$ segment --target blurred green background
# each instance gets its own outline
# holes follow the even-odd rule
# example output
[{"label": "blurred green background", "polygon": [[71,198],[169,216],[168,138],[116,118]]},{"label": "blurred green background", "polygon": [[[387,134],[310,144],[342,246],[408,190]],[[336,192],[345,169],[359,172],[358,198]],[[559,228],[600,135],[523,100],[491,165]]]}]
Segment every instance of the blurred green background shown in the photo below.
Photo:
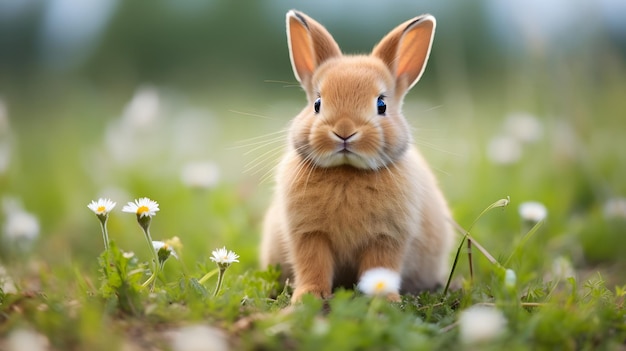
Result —
[{"label": "blurred green background", "polygon": [[[548,208],[548,220],[516,264],[521,272],[527,259],[529,271],[549,271],[557,262],[567,262],[581,273],[602,268],[613,282],[624,282],[626,235],[626,20],[626,3],[618,0],[534,1],[336,1],[296,2],[161,0],[144,1],[0,0],[0,190],[3,200],[2,262],[35,257],[50,265],[80,264],[95,267],[95,257],[103,249],[97,221],[85,205],[103,195],[119,203],[109,223],[110,236],[125,249],[149,257],[133,217],[119,211],[124,203],[145,195],[159,202],[161,210],[153,221],[153,238],[181,237],[189,265],[207,259],[212,249],[224,245],[242,255],[241,270],[256,266],[256,250],[263,213],[272,191],[271,169],[281,153],[274,139],[306,102],[292,74],[286,44],[284,14],[293,7],[302,10],[326,26],[346,53],[365,53],[395,25],[422,13],[431,13],[439,20],[433,50],[424,78],[407,96],[404,113],[414,128],[415,141],[435,170],[458,222],[467,227],[488,204],[510,195],[511,208],[487,216],[474,227],[474,235],[495,255],[505,255],[524,228],[516,207],[524,201],[539,201]],[[35,217],[37,235],[32,244],[14,245],[14,237],[26,234],[13,231],[11,216],[20,211]]]}]

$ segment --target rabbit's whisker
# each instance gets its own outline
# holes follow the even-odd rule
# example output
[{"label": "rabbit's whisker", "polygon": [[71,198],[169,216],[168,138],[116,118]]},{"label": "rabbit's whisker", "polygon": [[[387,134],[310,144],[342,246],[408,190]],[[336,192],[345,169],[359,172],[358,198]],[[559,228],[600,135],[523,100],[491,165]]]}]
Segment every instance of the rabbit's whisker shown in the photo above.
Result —
[{"label": "rabbit's whisker", "polygon": [[258,150],[270,145],[278,143],[282,143],[284,142],[284,138],[283,137],[279,137],[272,140],[270,140],[259,145],[245,152],[244,155],[248,155]]},{"label": "rabbit's whisker", "polygon": [[244,172],[253,174],[257,174],[268,167],[268,164],[277,163],[275,162],[282,153],[282,146],[279,146],[264,153],[256,158],[250,163],[245,166]]},{"label": "rabbit's whisker", "polygon": [[417,137],[414,141],[415,145],[423,146],[433,150],[454,156],[461,157],[462,155],[458,153],[452,152],[448,150],[443,149],[436,145],[436,144],[428,142],[422,139],[417,139]]},{"label": "rabbit's whisker", "polygon": [[276,120],[277,118],[266,116],[259,114],[247,112],[240,111],[234,110],[227,110],[230,112],[241,115],[242,116],[256,117],[269,120]]}]

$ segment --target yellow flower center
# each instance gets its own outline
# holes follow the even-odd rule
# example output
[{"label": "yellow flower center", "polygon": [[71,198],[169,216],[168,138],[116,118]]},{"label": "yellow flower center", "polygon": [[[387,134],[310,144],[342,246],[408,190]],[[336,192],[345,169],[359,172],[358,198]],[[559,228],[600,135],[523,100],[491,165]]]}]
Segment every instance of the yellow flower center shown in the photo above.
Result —
[{"label": "yellow flower center", "polygon": [[385,283],[382,281],[380,281],[376,283],[375,287],[375,291],[377,292],[381,292],[385,287]]},{"label": "yellow flower center", "polygon": [[149,211],[149,208],[146,206],[142,206],[137,209],[137,214],[140,215],[144,213]]},{"label": "yellow flower center", "polygon": [[97,213],[99,213],[100,214],[105,212],[106,211],[106,207],[104,206],[99,206],[97,209]]}]

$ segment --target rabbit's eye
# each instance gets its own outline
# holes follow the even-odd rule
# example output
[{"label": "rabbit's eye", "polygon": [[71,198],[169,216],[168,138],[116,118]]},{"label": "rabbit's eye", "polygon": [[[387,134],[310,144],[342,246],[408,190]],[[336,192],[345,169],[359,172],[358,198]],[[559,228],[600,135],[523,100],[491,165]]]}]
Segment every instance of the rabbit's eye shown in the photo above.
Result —
[{"label": "rabbit's eye", "polygon": [[314,102],[314,107],[315,113],[319,113],[321,104],[321,98],[318,97]]},{"label": "rabbit's eye", "polygon": [[377,100],[377,106],[378,114],[381,115],[385,115],[386,109],[386,104],[384,100],[382,99],[384,98],[383,96],[379,96]]}]

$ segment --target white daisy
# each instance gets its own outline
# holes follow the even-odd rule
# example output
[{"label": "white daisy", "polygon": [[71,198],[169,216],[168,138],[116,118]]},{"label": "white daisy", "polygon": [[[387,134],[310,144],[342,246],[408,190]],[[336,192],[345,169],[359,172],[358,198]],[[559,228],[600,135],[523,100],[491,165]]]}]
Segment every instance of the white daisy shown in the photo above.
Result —
[{"label": "white daisy", "polygon": [[125,126],[136,130],[145,128],[156,123],[162,110],[162,100],[158,90],[151,86],[142,86],[136,90],[132,98],[125,107],[122,118]]},{"label": "white daisy", "polygon": [[228,266],[234,262],[239,262],[238,258],[240,256],[231,251],[228,251],[224,246],[223,248],[212,251],[212,255],[213,255],[210,259],[220,265],[220,264]]},{"label": "white daisy", "polygon": [[208,189],[213,187],[219,182],[219,168],[215,163],[209,162],[193,162],[185,164],[181,171],[181,180],[183,184],[191,188],[204,189]]},{"label": "white daisy", "polygon": [[502,165],[509,165],[518,162],[522,155],[522,144],[516,139],[506,135],[498,135],[490,140],[487,146],[487,157],[492,163]]},{"label": "white daisy", "polygon": [[504,124],[504,128],[507,133],[523,143],[533,143],[540,139],[543,135],[543,126],[539,118],[529,113],[518,112],[516,113],[512,113],[507,116]]},{"label": "white daisy", "polygon": [[23,240],[27,242],[31,242],[38,237],[40,230],[40,226],[37,217],[30,213],[23,211],[18,211],[10,214],[6,219],[4,226],[4,233],[7,238],[14,240]]},{"label": "white daisy", "polygon": [[228,339],[224,333],[219,329],[204,325],[190,325],[168,332],[172,350],[177,351],[203,351],[207,350],[218,351],[226,351],[230,350]]},{"label": "white daisy", "polygon": [[86,206],[90,209],[97,215],[102,215],[106,216],[116,205],[116,203],[111,200],[107,198],[100,198],[96,201],[93,201],[89,204]]},{"label": "white daisy", "polygon": [[468,344],[478,343],[491,340],[502,334],[506,325],[507,321],[502,312],[495,307],[479,306],[473,306],[461,312],[459,318],[460,338],[463,343]]},{"label": "white daisy", "polygon": [[572,277],[576,277],[576,272],[570,260],[563,256],[557,256],[552,263],[552,267],[549,279],[559,280],[568,278]]},{"label": "white daisy", "polygon": [[603,212],[606,218],[626,218],[626,198],[622,197],[619,197],[610,199],[605,203],[603,208]]},{"label": "white daisy", "polygon": [[50,343],[47,337],[35,331],[28,329],[14,329],[8,336],[4,344],[7,350],[13,351],[18,350],[46,351],[50,349]]},{"label": "white daisy", "polygon": [[8,197],[4,197],[2,200],[3,210],[5,217],[5,221],[3,227],[4,237],[12,242],[16,243],[23,248],[27,248],[39,236],[40,230],[40,226],[38,218],[33,214],[24,210],[19,199]]},{"label": "white daisy", "polygon": [[173,256],[178,260],[178,256],[176,252],[172,247],[172,246],[165,242],[161,241],[152,241],[152,244],[154,249],[157,253],[161,250],[167,251]]},{"label": "white daisy", "polygon": [[539,222],[543,220],[547,217],[547,209],[542,203],[530,201],[531,202],[525,202],[521,204],[518,209],[521,217],[524,220],[532,222]]},{"label": "white daisy", "polygon": [[359,290],[368,295],[378,295],[397,294],[399,291],[401,283],[401,278],[399,273],[386,268],[378,267],[366,271],[361,277],[357,287]]},{"label": "white daisy", "polygon": [[9,274],[5,268],[4,266],[0,265],[0,288],[3,292],[5,294],[17,294],[18,291],[13,279]]},{"label": "white daisy", "polygon": [[159,207],[158,203],[146,197],[145,197],[134,200],[136,201],[130,203],[122,208],[122,212],[133,213],[141,217],[149,216],[148,217],[156,216],[156,212],[159,211]]}]

